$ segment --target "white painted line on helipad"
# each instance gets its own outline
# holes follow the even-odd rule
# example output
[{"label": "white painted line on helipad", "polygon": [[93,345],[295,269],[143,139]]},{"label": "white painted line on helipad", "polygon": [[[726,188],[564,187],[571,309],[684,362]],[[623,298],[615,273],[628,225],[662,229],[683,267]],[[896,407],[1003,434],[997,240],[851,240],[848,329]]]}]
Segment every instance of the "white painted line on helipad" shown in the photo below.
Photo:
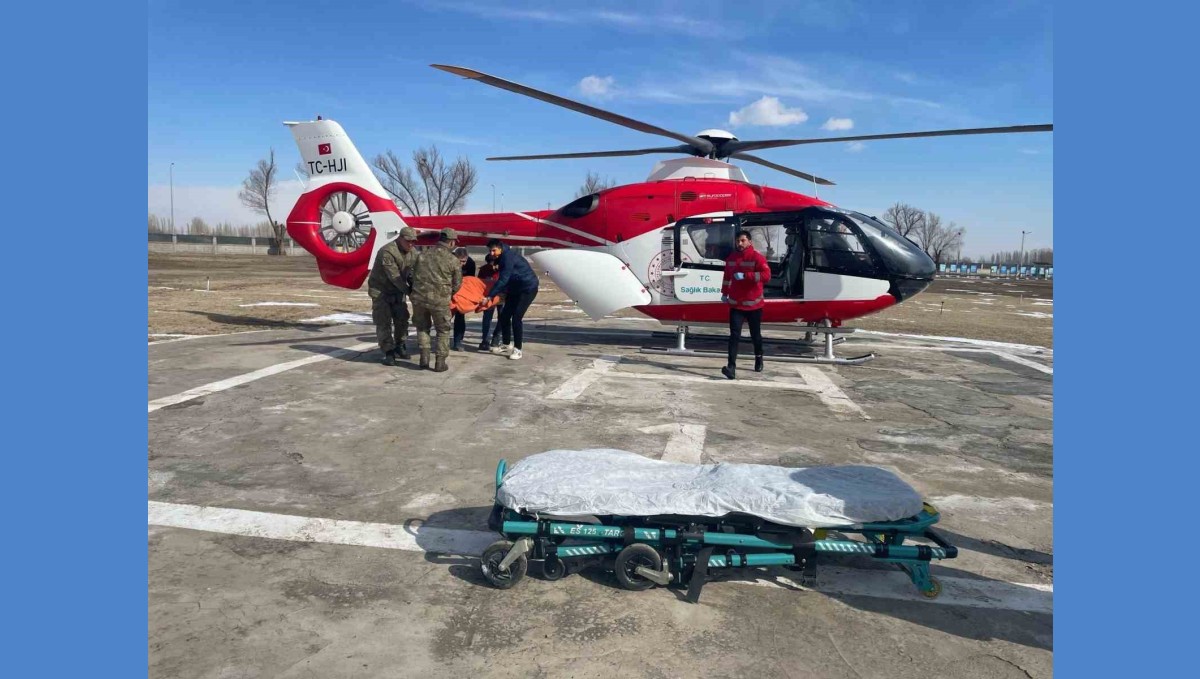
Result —
[{"label": "white painted line on helipad", "polygon": [[592,367],[583,370],[550,393],[546,398],[552,400],[574,400],[596,381],[611,371],[614,366],[622,360],[622,356],[602,355],[593,361]]},{"label": "white painted line on helipad", "polygon": [[893,333],[860,329],[854,334],[902,338],[943,342],[951,342],[1014,352],[1023,352],[1044,355],[1052,355],[1054,350],[1041,346],[957,337],[936,336],[900,333]]},{"label": "white painted line on helipad", "polygon": [[816,394],[821,401],[835,413],[840,419],[846,419],[847,415],[853,414],[867,420],[871,419],[864,410],[849,398],[821,369],[811,366],[799,366],[797,370],[807,384],[817,389]]},{"label": "white painted line on helipad", "polygon": [[248,373],[203,385],[174,395],[148,401],[148,413],[152,413],[159,409],[222,391],[296,368],[334,358],[338,358],[352,354],[362,353],[376,347],[376,343],[360,343],[344,349],[339,349],[329,353],[316,355],[270,366]]},{"label": "white painted line on helipad", "polygon": [[[283,328],[269,328],[265,329],[233,332],[201,335],[184,335],[170,339],[148,342],[148,345],[155,345],[188,340],[230,336],[235,335],[268,332],[274,330],[279,330]],[[169,333],[148,333],[148,336],[162,336],[169,335]]]},{"label": "white painted line on helipad", "polygon": [[450,554],[478,555],[499,537],[492,532],[363,522],[287,515],[236,509],[148,501],[148,521],[150,525],[165,526],[219,533],[282,540],[371,547]]},{"label": "white painted line on helipad", "polygon": [[669,462],[678,462],[692,464],[700,464],[706,439],[707,427],[703,424],[677,423],[664,424],[640,428],[638,431],[649,434],[664,433],[668,434],[668,440],[659,459]]},{"label": "white painted line on helipad", "polygon": [[623,372],[613,371],[606,374],[607,377],[612,377],[639,380],[644,380],[701,383],[717,385],[726,385],[742,387],[754,387],[801,391],[817,394],[820,389],[811,385],[797,382],[788,382],[764,380],[753,380],[747,379],[729,380],[723,377],[712,377],[682,376],[671,374],[666,374],[635,372]]},{"label": "white painted line on helipad", "polygon": [[[399,525],[285,515],[246,510],[148,501],[148,525],[269,539],[378,548],[430,553],[477,556],[500,536],[488,531],[427,527],[416,522],[409,525]],[[916,593],[908,577],[899,571],[876,569],[853,569],[822,565],[814,591],[829,595],[862,596],[925,603],[1049,613],[1053,611],[1053,586],[955,577],[938,577],[944,589],[937,599],[929,600]],[[772,579],[732,580],[728,583],[803,589],[797,582],[782,576]]]},{"label": "white painted line on helipad", "polygon": [[873,344],[870,348],[881,348],[920,351],[931,351],[953,353],[987,353],[1037,370],[1046,374],[1053,374],[1053,368],[1009,352],[993,349],[969,347],[940,347],[913,345],[887,344]]}]

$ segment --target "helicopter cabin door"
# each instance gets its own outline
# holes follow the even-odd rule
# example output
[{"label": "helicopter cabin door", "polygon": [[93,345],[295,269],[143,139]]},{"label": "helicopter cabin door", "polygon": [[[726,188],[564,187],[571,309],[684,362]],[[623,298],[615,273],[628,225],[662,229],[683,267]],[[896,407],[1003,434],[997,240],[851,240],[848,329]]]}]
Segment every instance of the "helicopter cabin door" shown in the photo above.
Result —
[{"label": "helicopter cabin door", "polygon": [[685,302],[720,302],[726,258],[734,251],[734,237],[738,224],[735,217],[727,216],[689,218],[676,222],[674,243],[676,272],[674,282],[675,294],[678,299]]},{"label": "helicopter cabin door", "polygon": [[675,228],[676,294],[681,301],[719,301],[725,259],[733,253],[736,233],[740,230],[749,231],[753,247],[766,258],[773,277],[764,285],[764,297],[803,299],[803,269],[805,242],[802,222],[795,213],[750,213],[731,217],[692,218],[678,221]]}]

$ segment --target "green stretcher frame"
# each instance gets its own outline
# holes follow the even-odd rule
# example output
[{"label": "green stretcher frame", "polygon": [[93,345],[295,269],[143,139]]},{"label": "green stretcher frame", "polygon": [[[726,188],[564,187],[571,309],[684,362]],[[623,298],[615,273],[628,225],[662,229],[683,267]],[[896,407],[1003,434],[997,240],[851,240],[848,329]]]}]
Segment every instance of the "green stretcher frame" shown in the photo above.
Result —
[{"label": "green stretcher frame", "polygon": [[[710,569],[773,566],[783,566],[802,571],[802,584],[815,585],[816,565],[820,555],[858,555],[896,564],[906,572],[919,592],[931,599],[940,594],[941,586],[929,570],[931,560],[956,558],[959,550],[931,529],[940,519],[939,511],[927,502],[919,514],[902,520],[814,529],[776,525],[750,515],[633,517],[599,516],[600,524],[543,518],[510,509],[495,501],[488,526],[506,538],[490,546],[481,562],[485,577],[496,586],[511,587],[524,574],[528,558],[542,561],[544,577],[554,580],[593,564],[607,564],[616,556],[618,566],[630,545],[649,545],[661,558],[663,571],[641,574],[657,578],[654,583],[639,577],[637,569],[628,570],[622,584],[634,590],[662,583],[669,571],[671,584],[688,585],[688,600],[696,601]],[[508,465],[502,458],[497,467],[495,480],[497,492],[502,484]],[[829,537],[831,533],[862,536],[862,540]],[[931,541],[933,545],[904,543],[917,538]],[[646,548],[637,548],[643,556]]]}]

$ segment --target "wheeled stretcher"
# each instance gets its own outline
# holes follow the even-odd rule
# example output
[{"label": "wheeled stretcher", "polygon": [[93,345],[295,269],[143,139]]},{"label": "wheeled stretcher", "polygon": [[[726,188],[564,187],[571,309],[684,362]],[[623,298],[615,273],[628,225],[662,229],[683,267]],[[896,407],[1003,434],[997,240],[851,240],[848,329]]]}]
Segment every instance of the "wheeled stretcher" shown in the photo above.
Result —
[{"label": "wheeled stretcher", "polygon": [[[525,459],[510,472],[504,459],[496,469],[496,499],[487,525],[504,537],[483,551],[481,570],[490,585],[510,589],[525,576],[533,560],[546,580],[556,580],[596,564],[611,568],[622,586],[633,591],[666,584],[687,587],[687,601],[697,602],[703,586],[713,572],[725,568],[783,566],[800,572],[803,585],[814,586],[820,555],[859,555],[899,565],[925,597],[937,597],[942,587],[929,571],[930,561],[957,557],[957,549],[932,530],[940,514],[902,481],[882,469],[863,467],[792,469],[754,465],[686,465],[654,461],[619,451],[553,451]],[[840,501],[822,490],[839,489],[844,495],[858,477],[877,481],[887,502]],[[916,510],[901,518],[835,523],[845,515],[868,511],[887,516],[906,509]],[[651,472],[665,476],[658,494],[647,503],[648,493],[635,482]],[[795,485],[800,502],[788,500],[789,484]],[[699,509],[699,512],[656,512],[655,509]],[[619,507],[620,513],[602,511],[606,507]],[[736,511],[744,503],[753,511]],[[869,487],[858,495],[869,497]],[[753,486],[748,492],[739,483]]]}]

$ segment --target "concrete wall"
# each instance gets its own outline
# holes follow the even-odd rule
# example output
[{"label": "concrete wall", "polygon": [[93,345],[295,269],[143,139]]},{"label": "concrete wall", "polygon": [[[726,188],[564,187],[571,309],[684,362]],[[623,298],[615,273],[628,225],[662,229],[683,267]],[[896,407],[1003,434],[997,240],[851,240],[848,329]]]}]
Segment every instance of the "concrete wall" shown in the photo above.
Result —
[{"label": "concrete wall", "polygon": [[[267,255],[270,243],[270,238],[260,238],[182,235],[149,233],[148,251],[152,253],[185,254]],[[289,238],[284,239],[284,255],[310,256],[308,252],[298,246]]]}]

